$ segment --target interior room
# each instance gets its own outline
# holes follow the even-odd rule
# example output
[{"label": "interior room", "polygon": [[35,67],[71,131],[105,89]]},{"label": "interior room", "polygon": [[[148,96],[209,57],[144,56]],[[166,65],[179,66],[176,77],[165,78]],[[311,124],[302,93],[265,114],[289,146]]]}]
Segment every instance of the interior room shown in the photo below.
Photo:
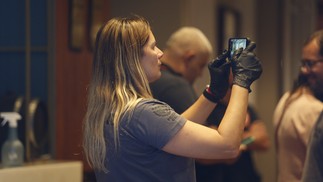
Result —
[{"label": "interior room", "polygon": [[[16,111],[22,115],[22,119],[18,123],[18,136],[24,147],[24,166],[17,168],[0,168],[0,180],[3,176],[8,181],[19,181],[19,177],[29,175],[33,177],[24,177],[25,181],[74,181],[95,181],[93,171],[87,163],[82,150],[82,124],[86,108],[86,98],[91,72],[93,50],[96,33],[100,26],[112,17],[135,14],[148,18],[159,46],[163,50],[166,41],[170,34],[181,26],[194,26],[202,30],[210,41],[214,50],[214,58],[227,47],[227,42],[229,37],[249,37],[257,43],[256,54],[261,60],[263,67],[262,77],[253,86],[250,101],[265,122],[272,144],[269,151],[254,154],[256,165],[264,182],[272,182],[276,180],[276,162],[272,118],[275,107],[282,94],[291,89],[298,72],[302,46],[305,39],[312,32],[323,27],[323,0],[315,0],[284,1],[278,0],[246,0],[242,1],[234,0],[165,0],[161,1],[149,0],[49,0],[45,1],[37,0],[12,0],[0,2],[0,17],[2,24],[0,32],[0,112]],[[201,94],[209,80],[208,71],[206,67],[203,74],[194,85],[195,92]],[[8,134],[8,126],[2,126],[0,130],[0,146],[4,143]],[[56,174],[50,173],[53,169],[57,170]],[[44,174],[39,174],[38,170],[44,170]],[[25,173],[23,167],[30,167]],[[14,170],[21,172],[20,176]]]}]

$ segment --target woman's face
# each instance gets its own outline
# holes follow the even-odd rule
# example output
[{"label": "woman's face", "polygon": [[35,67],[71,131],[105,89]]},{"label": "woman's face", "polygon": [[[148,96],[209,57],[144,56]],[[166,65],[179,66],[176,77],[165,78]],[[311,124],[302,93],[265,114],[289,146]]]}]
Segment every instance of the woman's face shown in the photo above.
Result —
[{"label": "woman's face", "polygon": [[150,34],[148,42],[144,45],[143,50],[143,55],[140,62],[143,69],[146,74],[147,78],[149,82],[150,83],[160,78],[161,74],[160,70],[161,62],[160,60],[163,55],[163,53],[156,45],[156,41],[154,36],[151,31]]}]

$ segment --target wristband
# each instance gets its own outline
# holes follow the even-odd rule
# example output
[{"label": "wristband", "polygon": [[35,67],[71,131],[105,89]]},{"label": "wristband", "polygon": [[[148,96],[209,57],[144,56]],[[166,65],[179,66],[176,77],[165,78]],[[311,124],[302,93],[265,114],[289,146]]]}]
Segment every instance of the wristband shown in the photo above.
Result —
[{"label": "wristband", "polygon": [[205,97],[210,101],[216,103],[220,100],[218,97],[218,96],[211,92],[209,85],[207,85],[205,90],[203,92],[204,97]]}]

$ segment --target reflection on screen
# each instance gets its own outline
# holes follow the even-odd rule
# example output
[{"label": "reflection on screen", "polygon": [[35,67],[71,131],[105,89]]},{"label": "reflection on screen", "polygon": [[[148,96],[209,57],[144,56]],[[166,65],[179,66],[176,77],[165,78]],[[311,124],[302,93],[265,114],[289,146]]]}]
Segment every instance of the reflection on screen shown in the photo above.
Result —
[{"label": "reflection on screen", "polygon": [[236,50],[242,47],[244,49],[246,48],[247,40],[245,39],[230,39],[231,43],[230,41],[231,49],[230,56],[232,57],[235,50]]}]

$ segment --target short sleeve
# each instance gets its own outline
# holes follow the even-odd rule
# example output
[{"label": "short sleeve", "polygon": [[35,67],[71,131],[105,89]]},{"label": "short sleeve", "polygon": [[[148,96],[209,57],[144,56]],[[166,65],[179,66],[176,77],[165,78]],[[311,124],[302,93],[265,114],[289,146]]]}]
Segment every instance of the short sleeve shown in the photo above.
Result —
[{"label": "short sleeve", "polygon": [[147,144],[155,147],[160,149],[182,128],[186,121],[187,120],[178,114],[170,107],[166,104],[162,102],[155,100],[151,100],[147,101],[143,101],[139,103],[136,107],[132,116],[125,127],[126,131],[138,140]]}]

